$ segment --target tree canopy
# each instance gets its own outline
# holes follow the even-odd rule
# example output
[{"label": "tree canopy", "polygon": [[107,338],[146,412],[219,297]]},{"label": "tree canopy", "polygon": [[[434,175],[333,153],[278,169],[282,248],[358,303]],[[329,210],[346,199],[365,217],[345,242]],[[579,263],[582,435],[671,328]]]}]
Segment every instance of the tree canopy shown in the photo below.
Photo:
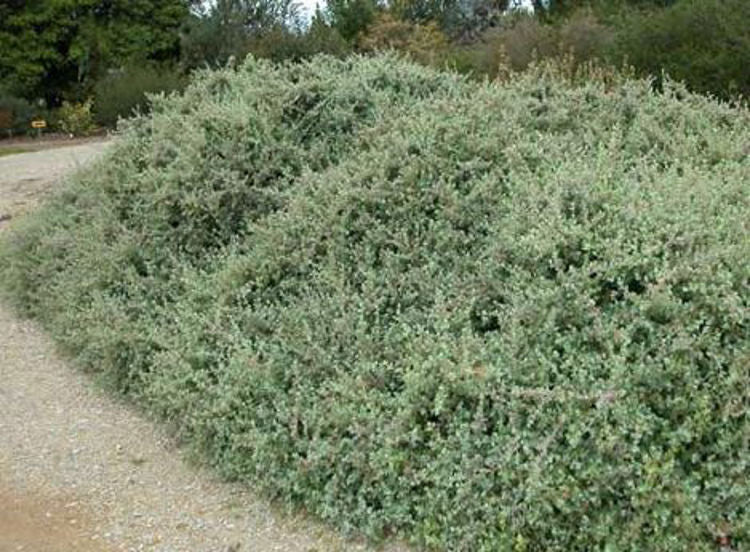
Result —
[{"label": "tree canopy", "polygon": [[173,59],[179,55],[179,30],[188,12],[190,2],[186,0],[37,0],[27,1],[11,0],[0,8],[0,80],[16,93],[29,97],[45,97],[52,106],[58,104],[64,96],[79,97],[107,68],[121,66],[134,59],[159,60]]},{"label": "tree canopy", "polygon": [[[750,43],[747,22],[750,5],[746,0],[321,0],[310,21],[306,23],[300,0],[6,0],[0,2],[0,109],[22,113],[18,101],[54,108],[65,100],[80,102],[94,96],[95,111],[113,113],[107,120],[131,114],[136,100],[139,106],[145,102],[145,93],[173,89],[164,83],[184,82],[194,68],[223,65],[232,57],[240,60],[249,54],[278,61],[306,59],[323,52],[339,56],[393,48],[418,61],[481,76],[497,77],[501,66],[520,71],[539,58],[574,56],[576,64],[597,61],[614,66],[632,65],[640,75],[652,75],[658,88],[662,71],[688,84],[690,89],[728,98],[747,97],[750,88],[746,68]],[[520,13],[510,8],[533,6],[533,13]],[[115,82],[118,89],[102,96]],[[101,103],[120,98],[110,106]]]}]

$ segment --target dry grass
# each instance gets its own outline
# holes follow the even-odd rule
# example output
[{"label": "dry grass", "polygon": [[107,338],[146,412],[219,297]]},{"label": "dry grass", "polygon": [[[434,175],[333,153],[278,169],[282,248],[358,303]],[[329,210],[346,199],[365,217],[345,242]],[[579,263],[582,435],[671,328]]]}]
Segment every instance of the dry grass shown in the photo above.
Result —
[{"label": "dry grass", "polygon": [[4,148],[0,147],[0,157],[13,155],[17,154],[26,153],[34,151],[34,150],[30,148],[18,147],[10,147]]}]

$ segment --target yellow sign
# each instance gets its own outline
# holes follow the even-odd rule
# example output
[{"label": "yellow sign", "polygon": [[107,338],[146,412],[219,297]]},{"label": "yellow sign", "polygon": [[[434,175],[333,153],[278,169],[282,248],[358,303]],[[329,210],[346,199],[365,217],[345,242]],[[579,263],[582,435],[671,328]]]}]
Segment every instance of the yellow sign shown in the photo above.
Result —
[{"label": "yellow sign", "polygon": [[47,124],[45,120],[35,120],[31,122],[31,126],[34,128],[39,129],[46,128]]}]

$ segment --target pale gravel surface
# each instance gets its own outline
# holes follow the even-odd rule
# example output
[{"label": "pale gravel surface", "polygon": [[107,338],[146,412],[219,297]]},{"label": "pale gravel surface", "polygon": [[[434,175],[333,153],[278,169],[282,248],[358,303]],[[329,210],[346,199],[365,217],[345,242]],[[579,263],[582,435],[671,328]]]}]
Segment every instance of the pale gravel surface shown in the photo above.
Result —
[{"label": "pale gravel surface", "polygon": [[[365,544],[343,540],[314,521],[280,513],[245,486],[220,482],[208,471],[186,462],[185,454],[163,430],[129,406],[103,393],[88,377],[66,363],[43,332],[32,322],[21,320],[5,305],[0,304],[0,552],[21,550],[37,552],[106,552],[117,551],[210,552],[288,551],[313,552],[370,550]],[[77,147],[0,158],[0,213],[14,216],[3,224],[11,226],[18,214],[32,206],[67,169],[84,163],[106,147],[102,142]],[[395,544],[384,549],[394,551],[407,549]]]},{"label": "pale gravel surface", "polygon": [[0,224],[7,224],[7,216],[16,217],[30,209],[51,191],[55,182],[68,172],[86,163],[105,150],[110,142],[104,140],[90,142],[68,147],[62,147],[12,155],[0,156]]}]

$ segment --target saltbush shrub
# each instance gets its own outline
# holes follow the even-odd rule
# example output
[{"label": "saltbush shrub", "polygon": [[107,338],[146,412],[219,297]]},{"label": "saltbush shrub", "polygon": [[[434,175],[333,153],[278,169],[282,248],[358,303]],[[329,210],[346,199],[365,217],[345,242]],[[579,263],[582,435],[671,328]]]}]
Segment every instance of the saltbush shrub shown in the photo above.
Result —
[{"label": "saltbush shrub", "polygon": [[60,195],[6,238],[0,264],[2,286],[24,311],[39,318],[82,365],[165,418],[227,477],[254,482],[273,496],[304,507],[341,527],[377,536],[398,533],[427,548],[445,550],[716,550],[720,536],[740,550],[750,547],[750,453],[748,449],[750,364],[749,111],[703,98],[669,82],[658,96],[646,81],[574,81],[545,64],[506,83],[471,83],[388,56],[340,61],[324,57],[299,65],[274,66],[250,58],[238,69],[202,73],[181,97],[158,98],[151,116],[134,119],[101,163],[78,174]]}]

